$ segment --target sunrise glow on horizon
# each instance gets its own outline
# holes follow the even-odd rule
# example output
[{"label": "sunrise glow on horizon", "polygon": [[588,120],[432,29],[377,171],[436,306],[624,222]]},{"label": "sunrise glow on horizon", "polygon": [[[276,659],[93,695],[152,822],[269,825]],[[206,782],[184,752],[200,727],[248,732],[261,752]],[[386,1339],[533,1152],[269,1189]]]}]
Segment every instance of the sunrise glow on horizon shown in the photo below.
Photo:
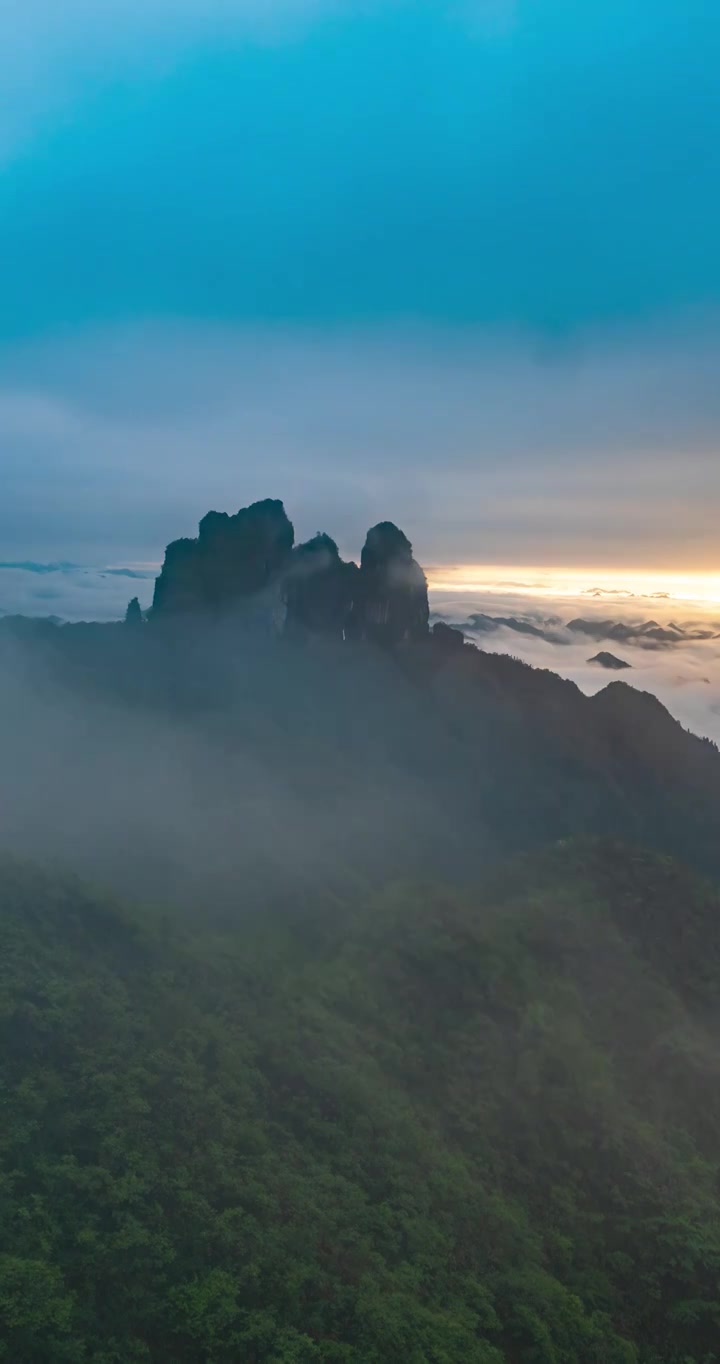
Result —
[{"label": "sunrise glow on horizon", "polygon": [[627,602],[637,598],[646,604],[656,602],[658,609],[677,601],[709,611],[720,607],[720,572],[712,574],[700,571],[630,570],[508,565],[457,564],[436,566],[426,569],[430,592],[469,594],[483,593],[538,598],[584,598],[597,603]]},{"label": "sunrise glow on horizon", "polygon": [[[720,572],[710,573],[701,570],[617,569],[584,567],[481,564],[466,563],[425,566],[429,590],[436,593],[483,594],[543,599],[586,598],[589,602],[626,603],[636,599],[648,605],[655,602],[658,610],[679,601],[700,611],[720,609]],[[113,565],[114,571],[119,567],[152,577],[160,573],[162,562],[144,560]]]}]

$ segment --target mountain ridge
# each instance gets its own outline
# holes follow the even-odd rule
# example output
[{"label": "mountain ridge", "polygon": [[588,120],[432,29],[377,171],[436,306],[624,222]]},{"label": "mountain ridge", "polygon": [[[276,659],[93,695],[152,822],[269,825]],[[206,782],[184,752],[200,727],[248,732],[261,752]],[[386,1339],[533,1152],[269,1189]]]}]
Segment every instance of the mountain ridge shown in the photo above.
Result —
[{"label": "mountain ridge", "polygon": [[[484,653],[443,622],[428,620],[426,580],[402,531],[385,521],[369,533],[360,566],[344,564],[327,535],[298,546],[281,502],[271,501],[246,509],[250,518],[205,517],[205,549],[171,550],[158,583],[159,604],[146,620],[136,608],[125,623],[64,625],[9,618],[0,621],[0,658],[4,663],[6,750],[20,778],[7,793],[6,837],[31,841],[41,810],[41,841],[53,856],[76,857],[91,875],[102,874],[105,855],[124,893],[193,895],[195,884],[210,876],[216,905],[224,901],[223,877],[250,876],[256,888],[307,878],[308,894],[322,866],[323,895],[335,877],[401,874],[412,865],[470,876],[484,862],[557,838],[585,834],[622,835],[720,875],[720,756],[715,746],[686,732],[655,699],[619,682],[588,698],[571,682],[505,655]],[[137,856],[128,861],[120,834],[132,827]],[[32,773],[43,772],[41,803]]]}]

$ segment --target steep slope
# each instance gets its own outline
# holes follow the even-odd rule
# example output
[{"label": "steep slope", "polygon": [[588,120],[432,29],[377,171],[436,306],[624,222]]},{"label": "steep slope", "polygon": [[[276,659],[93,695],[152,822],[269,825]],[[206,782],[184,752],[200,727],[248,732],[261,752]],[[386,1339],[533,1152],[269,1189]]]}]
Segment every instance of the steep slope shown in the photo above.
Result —
[{"label": "steep slope", "polygon": [[1,1079],[0,1347],[8,1360],[220,1364],[322,1361],[341,1364],[709,1364],[720,1333],[720,1210],[717,1193],[720,1092],[717,1044],[718,898],[675,865],[613,845],[569,845],[509,867],[471,895],[398,884],[367,902],[295,921],[248,918],[219,938],[204,926],[137,919],[83,890],[11,862],[0,870]]},{"label": "steep slope", "polygon": [[514,660],[465,646],[457,632],[437,632],[389,651],[364,641],[343,642],[311,635],[274,638],[232,617],[212,622],[168,621],[161,626],[0,627],[0,808],[0,837],[7,848],[59,858],[130,895],[233,903],[238,883],[262,898],[292,896],[301,882],[312,896],[359,878],[367,884],[394,875],[473,876],[491,859],[554,839],[582,834],[619,836],[672,854],[716,876],[720,875],[720,755],[714,745],[688,734],[654,698],[619,683],[588,699],[574,684]]},{"label": "steep slope", "polygon": [[461,653],[441,656],[431,649],[413,660],[437,699],[439,709],[474,755],[479,777],[477,806],[515,830],[520,846],[578,833],[612,834],[666,851],[716,875],[720,872],[720,754],[714,744],[687,732],[654,696],[617,681],[589,698],[573,683],[503,655],[487,654],[467,646]]},{"label": "steep slope", "polygon": [[230,515],[211,511],[200,523],[198,537],[169,544],[148,620],[133,603],[123,624],[59,626],[48,621],[0,620],[0,844],[12,850],[61,860],[128,895],[232,909],[241,884],[255,904],[295,900],[300,887],[307,899],[327,901],[351,884],[368,888],[398,874],[471,878],[491,860],[565,836],[614,835],[667,852],[720,877],[720,755],[714,745],[686,733],[653,697],[616,683],[590,699],[555,675],[465,644],[461,633],[437,621],[430,630],[426,578],[403,531],[385,520],[369,530],[358,565],[342,561],[334,540],[322,534],[299,546],[282,502],[268,498]]}]

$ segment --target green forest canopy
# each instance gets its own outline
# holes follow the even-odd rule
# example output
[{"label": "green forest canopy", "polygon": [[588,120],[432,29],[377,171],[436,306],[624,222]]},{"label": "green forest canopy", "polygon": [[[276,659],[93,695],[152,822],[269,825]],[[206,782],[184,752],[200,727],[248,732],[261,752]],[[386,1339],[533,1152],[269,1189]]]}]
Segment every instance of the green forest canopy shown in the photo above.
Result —
[{"label": "green forest canopy", "polygon": [[720,1357],[720,1216],[718,1175],[717,894],[673,863],[607,843],[568,843],[505,867],[472,893],[397,882],[372,897],[275,918],[237,915],[235,926],[128,911],[76,883],[6,860],[0,873],[1,1094],[0,1355],[10,1363],[347,1364],[706,1364]]}]

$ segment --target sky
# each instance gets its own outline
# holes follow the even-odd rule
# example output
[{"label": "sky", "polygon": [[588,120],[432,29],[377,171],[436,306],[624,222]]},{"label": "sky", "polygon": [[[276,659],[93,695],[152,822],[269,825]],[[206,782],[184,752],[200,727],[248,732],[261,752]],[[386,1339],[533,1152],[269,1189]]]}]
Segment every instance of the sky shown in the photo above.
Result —
[{"label": "sky", "polygon": [[711,574],[718,569],[720,292],[720,10],[712,0],[167,0],[6,0],[0,11],[0,608],[114,613],[121,605],[127,573],[157,563],[168,540],[192,532],[208,507],[232,511],[259,496],[282,496],[301,536],[326,528],[356,558],[369,524],[389,516],[404,527],[426,565],[515,565]]}]

